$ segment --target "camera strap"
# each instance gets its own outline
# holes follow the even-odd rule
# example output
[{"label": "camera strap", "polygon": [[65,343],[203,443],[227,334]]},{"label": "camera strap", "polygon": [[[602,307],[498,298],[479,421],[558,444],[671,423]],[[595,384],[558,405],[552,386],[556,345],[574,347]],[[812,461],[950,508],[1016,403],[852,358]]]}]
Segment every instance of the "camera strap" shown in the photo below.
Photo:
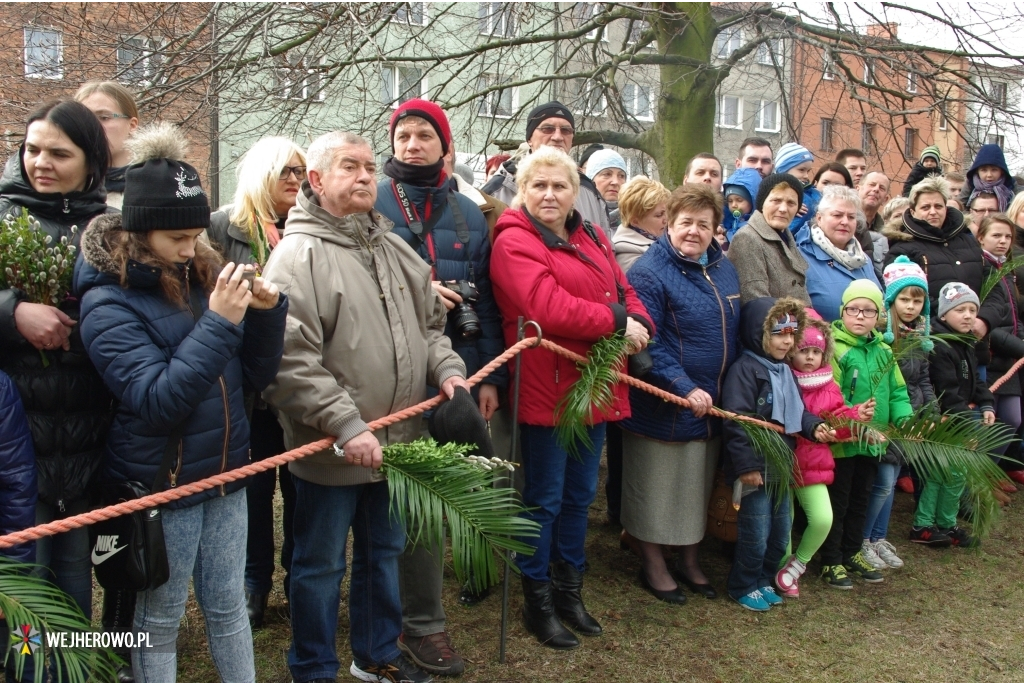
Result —
[{"label": "camera strap", "polygon": [[[420,222],[418,212],[408,197],[403,185],[392,179],[392,189],[402,210],[414,239],[413,248],[418,251],[419,247],[425,244],[427,248],[428,256],[427,262],[436,273],[436,251],[431,232],[443,216],[443,211],[430,212],[429,202],[426,211],[431,214],[426,223]],[[471,234],[466,219],[459,206],[454,192],[449,189],[446,198],[448,206],[452,212],[457,238],[465,247],[468,255]],[[469,281],[475,283],[474,271],[472,259],[467,259],[469,275]]]}]

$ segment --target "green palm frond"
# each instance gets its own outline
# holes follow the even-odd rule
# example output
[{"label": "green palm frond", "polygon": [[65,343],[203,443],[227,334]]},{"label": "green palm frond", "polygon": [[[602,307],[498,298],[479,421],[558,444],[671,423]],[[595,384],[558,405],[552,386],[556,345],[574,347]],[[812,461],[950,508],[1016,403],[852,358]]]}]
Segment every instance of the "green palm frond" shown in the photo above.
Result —
[{"label": "green palm frond", "polygon": [[[117,682],[117,668],[123,663],[111,650],[99,648],[49,648],[45,635],[61,632],[78,632],[91,630],[89,621],[71,598],[50,582],[31,573],[40,573],[44,570],[33,564],[20,563],[0,556],[0,608],[11,632],[11,642],[17,646],[17,637],[12,634],[16,630],[27,634],[34,630],[38,631],[38,646],[34,651],[34,682],[42,682],[46,674],[47,663],[51,658],[55,667],[58,682]],[[5,663],[12,658],[18,679],[22,679],[26,656],[19,649],[8,649],[0,663]]]},{"label": "green palm frond", "polygon": [[514,488],[494,487],[495,476],[505,470],[512,471],[513,465],[496,458],[472,457],[472,446],[455,444],[439,445],[432,439],[422,439],[409,443],[385,447],[382,471],[388,482],[392,513],[406,528],[410,545],[441,546],[446,521],[450,532],[454,570],[461,584],[470,579],[481,590],[498,582],[500,578],[494,552],[502,556],[508,552],[531,555],[535,549],[521,539],[539,536],[539,524],[522,516],[524,508]]},{"label": "green palm frond", "polygon": [[777,504],[788,502],[793,481],[794,459],[794,452],[783,440],[779,433],[762,425],[740,419],[733,419],[742,429],[755,452],[765,460],[765,487],[768,494]]},{"label": "green palm frond", "polygon": [[590,449],[594,448],[586,428],[593,423],[595,409],[601,413],[610,407],[614,399],[613,388],[618,382],[618,372],[622,370],[629,344],[621,333],[597,341],[591,348],[586,361],[576,364],[582,376],[558,402],[555,409],[555,431],[558,444],[576,457],[579,453],[578,446],[582,445]]},{"label": "green palm frond", "polygon": [[934,346],[941,345],[948,345],[952,342],[961,342],[972,345],[977,341],[973,336],[965,334],[946,333],[925,335],[915,333],[915,334],[898,337],[890,346],[892,354],[888,362],[874,373],[871,378],[871,397],[875,396],[882,381],[899,365],[900,361],[917,356],[927,357],[929,353],[924,348],[924,340],[930,340]]},{"label": "green palm frond", "polygon": [[1012,276],[1015,271],[1024,266],[1024,256],[1019,256],[1009,259],[997,269],[991,269],[983,282],[979,299],[983,303],[991,291],[1002,278]]}]

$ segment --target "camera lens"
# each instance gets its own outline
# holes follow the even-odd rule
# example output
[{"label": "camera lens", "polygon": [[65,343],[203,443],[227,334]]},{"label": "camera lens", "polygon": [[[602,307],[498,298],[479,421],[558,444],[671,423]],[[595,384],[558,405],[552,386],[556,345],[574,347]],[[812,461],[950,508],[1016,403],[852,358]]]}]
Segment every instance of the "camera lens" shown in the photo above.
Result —
[{"label": "camera lens", "polygon": [[478,316],[471,306],[465,303],[459,303],[453,311],[454,317],[454,327],[456,332],[461,339],[467,341],[474,341],[480,338],[481,334],[480,322]]}]

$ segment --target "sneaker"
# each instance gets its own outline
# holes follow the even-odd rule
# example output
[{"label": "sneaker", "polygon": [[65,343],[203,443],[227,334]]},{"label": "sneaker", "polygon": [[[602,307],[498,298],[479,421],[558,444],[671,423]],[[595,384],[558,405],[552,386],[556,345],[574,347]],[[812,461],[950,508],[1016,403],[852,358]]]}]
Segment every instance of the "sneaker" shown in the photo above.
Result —
[{"label": "sneaker", "polygon": [[903,476],[897,479],[896,484],[897,488],[903,492],[910,494],[914,494],[914,486],[912,478],[909,476]]},{"label": "sneaker", "polygon": [[350,667],[350,674],[361,681],[375,683],[391,682],[398,683],[423,683],[432,682],[431,676],[422,670],[402,653],[388,664],[378,665],[368,664],[360,667],[354,660]]},{"label": "sneaker", "polygon": [[770,606],[764,598],[759,590],[755,590],[739,598],[734,598],[736,602],[746,609],[759,612],[765,612],[769,610]]},{"label": "sneaker", "polygon": [[783,599],[775,592],[774,588],[768,586],[760,588],[760,593],[769,606],[774,606],[783,604]]},{"label": "sneaker", "polygon": [[844,563],[846,570],[851,574],[860,578],[866,582],[871,583],[880,583],[884,581],[884,576],[868,563],[862,552],[857,552]]},{"label": "sneaker", "polygon": [[850,590],[853,586],[853,582],[849,577],[843,565],[827,565],[822,567],[821,577],[830,587],[842,590]]},{"label": "sneaker", "polygon": [[397,643],[398,648],[420,667],[430,673],[441,675],[458,675],[463,673],[465,665],[462,657],[457,653],[452,645],[450,637],[446,630],[436,633],[419,637],[406,636],[403,632],[399,637]]},{"label": "sneaker", "polygon": [[782,594],[783,597],[799,597],[799,591],[797,585],[798,580],[806,570],[806,566],[798,560],[796,556],[792,554],[783,567],[775,576],[775,584]]},{"label": "sneaker", "polygon": [[862,544],[861,554],[866,562],[876,570],[882,570],[888,568],[887,563],[880,557],[875,548],[875,545],[868,540],[864,540]]},{"label": "sneaker", "polygon": [[951,546],[952,542],[948,535],[943,533],[933,526],[923,527],[914,526],[911,530],[910,535],[910,541],[916,543],[938,548]]},{"label": "sneaker", "polygon": [[950,539],[952,546],[968,548],[977,546],[978,542],[977,538],[971,535],[966,531],[958,526],[952,528],[939,531]]},{"label": "sneaker", "polygon": [[874,543],[874,548],[879,557],[884,561],[889,568],[896,569],[902,568],[904,564],[903,560],[897,555],[895,548],[890,542],[883,538]]}]

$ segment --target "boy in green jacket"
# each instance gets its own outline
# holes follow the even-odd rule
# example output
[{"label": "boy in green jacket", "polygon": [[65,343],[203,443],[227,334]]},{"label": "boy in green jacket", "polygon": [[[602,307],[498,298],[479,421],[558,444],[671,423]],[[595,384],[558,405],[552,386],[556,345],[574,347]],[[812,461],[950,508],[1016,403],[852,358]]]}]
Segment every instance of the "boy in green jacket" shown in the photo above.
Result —
[{"label": "boy in green jacket", "polygon": [[[873,329],[883,308],[883,293],[873,281],[860,279],[849,284],[842,297],[841,319],[831,323],[836,350],[833,374],[847,404],[852,406],[874,398],[877,402],[871,424],[882,430],[912,415],[912,409],[904,380],[890,348]],[[832,447],[836,462],[834,481],[828,487],[833,513],[833,526],[821,549],[822,577],[831,587],[847,590],[853,586],[849,573],[871,583],[883,582],[883,576],[863,558],[861,550],[865,515],[880,456],[884,453],[885,445],[854,442]]]}]

